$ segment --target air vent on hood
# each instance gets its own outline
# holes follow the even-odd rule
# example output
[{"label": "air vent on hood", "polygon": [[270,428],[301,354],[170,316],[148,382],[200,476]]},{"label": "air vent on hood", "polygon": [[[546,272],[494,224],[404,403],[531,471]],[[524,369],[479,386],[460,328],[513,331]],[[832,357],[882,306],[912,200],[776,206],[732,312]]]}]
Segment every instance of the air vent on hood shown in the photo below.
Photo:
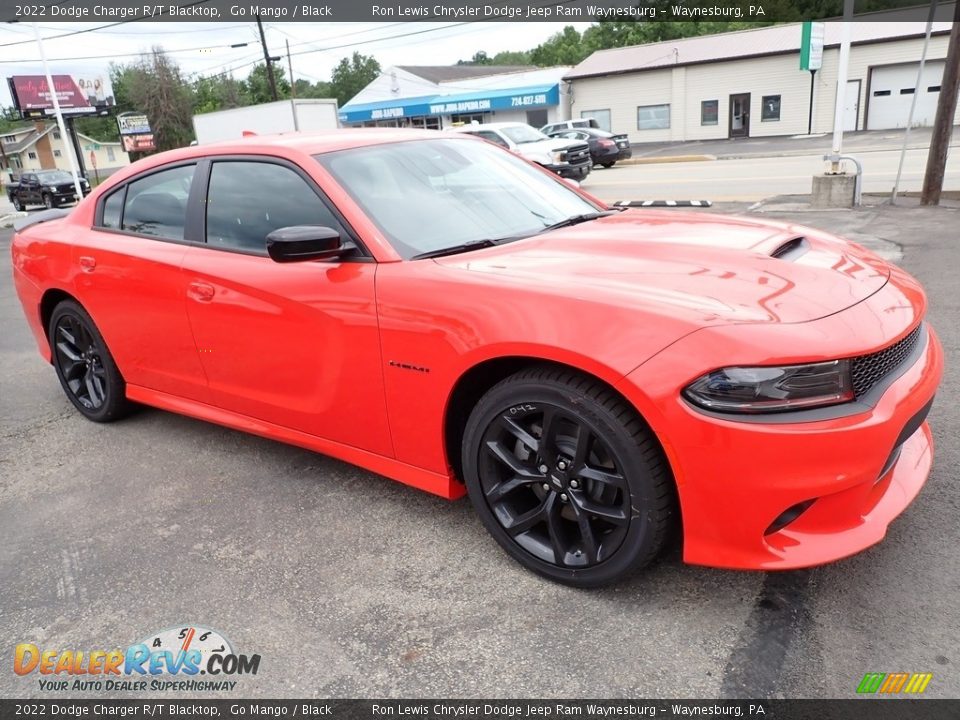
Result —
[{"label": "air vent on hood", "polygon": [[772,257],[790,262],[794,261],[806,253],[810,248],[808,241],[802,237],[798,237],[789,240],[777,247],[771,254]]}]

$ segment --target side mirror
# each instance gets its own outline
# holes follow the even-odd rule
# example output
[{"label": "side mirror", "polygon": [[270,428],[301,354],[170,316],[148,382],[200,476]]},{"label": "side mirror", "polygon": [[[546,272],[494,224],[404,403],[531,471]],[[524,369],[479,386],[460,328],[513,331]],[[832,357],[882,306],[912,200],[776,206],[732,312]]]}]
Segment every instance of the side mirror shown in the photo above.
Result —
[{"label": "side mirror", "polygon": [[316,260],[328,260],[338,258],[356,249],[352,242],[342,242],[338,232],[330,227],[305,225],[280,228],[267,235],[266,246],[270,258],[276,262],[283,263]]}]

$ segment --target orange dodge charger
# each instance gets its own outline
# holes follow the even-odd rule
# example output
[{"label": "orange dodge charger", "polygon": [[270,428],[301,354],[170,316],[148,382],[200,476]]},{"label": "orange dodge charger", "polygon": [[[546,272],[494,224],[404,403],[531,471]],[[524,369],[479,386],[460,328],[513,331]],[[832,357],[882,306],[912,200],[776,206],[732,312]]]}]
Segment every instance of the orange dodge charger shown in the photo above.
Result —
[{"label": "orange dodge charger", "polygon": [[467,494],[488,531],[520,564],[553,580],[586,587],[609,582],[649,562],[671,538],[680,538],[686,562],[733,568],[784,569],[823,563],[853,554],[881,540],[889,523],[915,498],[931,470],[932,444],[926,417],[942,374],[942,349],[926,320],[925,292],[910,275],[857,245],[809,228],[730,217],[612,208],[531,163],[475,137],[432,132],[363,129],[264,137],[156,154],[112,176],[74,209],[41,212],[21,220],[12,243],[15,285],[36,341],[77,411],[95,422],[116,421],[138,402],[322,452],[449,499]]}]

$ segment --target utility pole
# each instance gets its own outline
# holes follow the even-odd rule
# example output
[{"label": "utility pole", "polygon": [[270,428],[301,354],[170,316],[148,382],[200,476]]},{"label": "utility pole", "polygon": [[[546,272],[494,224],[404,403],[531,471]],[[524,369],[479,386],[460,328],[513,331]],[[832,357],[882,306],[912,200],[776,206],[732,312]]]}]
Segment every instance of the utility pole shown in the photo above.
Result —
[{"label": "utility pole", "polygon": [[286,50],[288,65],[289,80],[291,91],[291,97],[296,99],[296,92],[292,66],[292,60],[290,50],[289,39],[286,40]]},{"label": "utility pole", "polygon": [[921,196],[921,205],[938,205],[941,195],[954,115],[956,110],[960,85],[960,1],[954,5],[954,14],[941,86]]},{"label": "utility pole", "polygon": [[256,20],[258,27],[266,65],[271,94],[274,101],[279,100],[278,96],[272,63],[272,59],[267,48],[263,26],[261,20],[259,11],[256,15]]}]

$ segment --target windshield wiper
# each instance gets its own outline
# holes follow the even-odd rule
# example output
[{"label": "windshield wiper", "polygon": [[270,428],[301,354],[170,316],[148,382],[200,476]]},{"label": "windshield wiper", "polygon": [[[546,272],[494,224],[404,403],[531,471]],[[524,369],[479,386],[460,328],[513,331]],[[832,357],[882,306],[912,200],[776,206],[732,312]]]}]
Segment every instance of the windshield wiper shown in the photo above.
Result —
[{"label": "windshield wiper", "polygon": [[571,216],[555,223],[545,226],[537,232],[541,233],[590,221],[617,213],[613,209],[601,212],[587,213]]},{"label": "windshield wiper", "polygon": [[413,260],[440,257],[492,246],[499,244],[502,240],[492,239],[481,239],[457,245],[416,254],[409,259]]}]

